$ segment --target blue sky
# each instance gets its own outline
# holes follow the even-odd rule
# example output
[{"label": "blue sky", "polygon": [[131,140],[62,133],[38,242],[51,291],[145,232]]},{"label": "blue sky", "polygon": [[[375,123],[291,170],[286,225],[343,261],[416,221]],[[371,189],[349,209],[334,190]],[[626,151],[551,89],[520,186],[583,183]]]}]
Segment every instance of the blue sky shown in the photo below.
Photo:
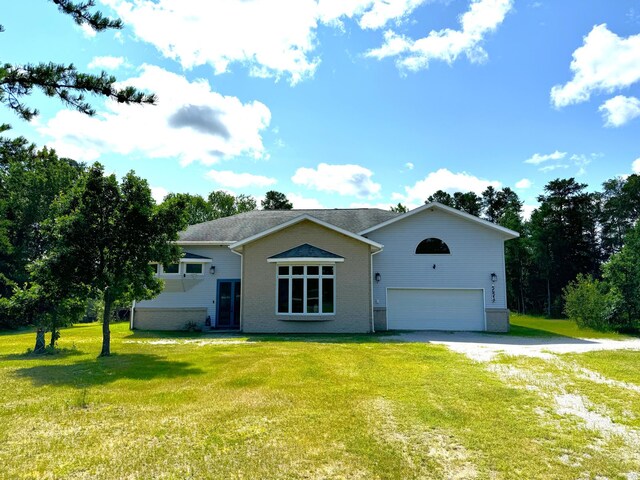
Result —
[{"label": "blue sky", "polygon": [[546,182],[557,177],[574,177],[595,189],[614,176],[640,171],[640,4],[630,0],[424,0],[252,0],[158,0],[98,0],[100,10],[125,20],[123,31],[98,33],[77,26],[46,0],[27,0],[4,5],[3,61],[19,63],[53,61],[75,64],[81,70],[112,73],[122,82],[157,93],[158,106],[122,106],[96,99],[97,116],[88,118],[36,93],[27,101],[42,113],[29,125],[5,109],[0,111],[0,122],[12,123],[11,135],[23,135],[38,144],[55,147],[59,154],[87,162],[99,161],[119,176],[132,169],[148,180],[158,198],[167,192],[207,193],[217,189],[253,195],[259,200],[270,188],[286,193],[296,208],[371,206],[386,208],[399,202],[416,207],[437,189],[481,192],[488,184],[515,189],[531,211]]}]

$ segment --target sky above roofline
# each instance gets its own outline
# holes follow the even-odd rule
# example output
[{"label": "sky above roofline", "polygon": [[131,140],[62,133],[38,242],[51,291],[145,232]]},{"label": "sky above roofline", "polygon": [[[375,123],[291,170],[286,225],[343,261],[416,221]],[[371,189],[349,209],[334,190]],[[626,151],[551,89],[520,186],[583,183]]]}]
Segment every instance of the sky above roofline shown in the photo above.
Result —
[{"label": "sky above roofline", "polygon": [[90,119],[36,93],[29,100],[42,114],[29,125],[3,109],[0,121],[13,124],[11,135],[21,135],[77,160],[102,163],[119,176],[132,169],[148,180],[157,199],[169,192],[207,193],[216,189],[262,197],[267,190],[283,191],[297,208],[388,207],[399,202],[415,208],[436,190],[481,192],[489,185],[514,188],[531,211],[546,182],[558,177],[574,177],[596,191],[604,180],[640,171],[640,8],[635,1],[567,0],[561,2],[516,0],[282,0],[276,9],[268,0],[211,2],[202,0],[99,0],[98,5],[105,13],[122,18],[126,25],[122,31],[97,34],[77,26],[48,1],[33,0],[5,5],[4,61],[21,63],[45,61],[72,62],[82,70],[113,73],[122,83],[157,93],[160,102],[154,107],[125,106],[96,100],[97,114]]}]

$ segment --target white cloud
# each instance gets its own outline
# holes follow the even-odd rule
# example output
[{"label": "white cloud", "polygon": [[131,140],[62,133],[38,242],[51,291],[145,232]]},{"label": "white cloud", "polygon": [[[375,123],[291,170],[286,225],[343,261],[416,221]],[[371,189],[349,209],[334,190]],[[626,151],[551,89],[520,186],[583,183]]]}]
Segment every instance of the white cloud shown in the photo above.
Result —
[{"label": "white cloud", "polygon": [[546,173],[559,169],[565,169],[569,168],[569,165],[565,164],[555,164],[553,165],[548,165],[540,168],[539,170],[544,173]]},{"label": "white cloud", "polygon": [[411,207],[417,206],[425,202],[429,196],[439,190],[442,190],[451,193],[458,191],[465,192],[472,191],[479,195],[490,185],[496,188],[501,188],[501,182],[494,180],[488,180],[477,177],[466,172],[455,173],[443,168],[428,174],[424,179],[417,182],[412,186],[405,187],[405,194],[393,193],[392,199],[401,201]]},{"label": "white cloud", "polygon": [[605,24],[595,26],[584,39],[583,45],[574,51],[570,68],[573,73],[573,78],[564,85],[555,85],[551,90],[551,101],[557,108],[589,100],[592,93],[601,92],[611,92],[631,85],[640,79],[640,34],[632,35],[626,38],[622,38],[609,30]]},{"label": "white cloud", "polygon": [[315,52],[318,45],[317,30],[320,24],[342,28],[342,19],[355,18],[361,28],[380,28],[390,21],[403,18],[425,0],[279,0],[276,7],[271,0],[228,0],[223,2],[206,0],[101,0],[111,6],[140,39],[153,45],[166,57],[176,60],[186,69],[207,64],[212,66],[216,74],[227,72],[234,63],[247,66],[251,75],[258,77],[288,77],[289,83],[294,84],[313,75],[320,62]]},{"label": "white cloud", "polygon": [[527,189],[531,187],[532,186],[532,182],[528,179],[526,178],[524,178],[514,184],[517,189]]},{"label": "white cloud", "polygon": [[115,70],[126,64],[125,58],[120,56],[121,57],[109,56],[97,56],[92,59],[88,66],[89,69],[102,69]]},{"label": "white cloud", "polygon": [[640,100],[635,97],[627,97],[622,95],[618,95],[608,100],[598,108],[603,113],[603,117],[605,121],[605,126],[610,127],[618,127],[623,125],[637,117],[640,116]]},{"label": "white cloud", "polygon": [[535,205],[523,204],[522,211],[522,213],[524,220],[529,220],[533,211],[539,206]]},{"label": "white cloud", "polygon": [[406,162],[408,163],[405,163],[405,168],[409,170],[413,170],[414,168],[414,164],[410,162]]},{"label": "white cloud", "polygon": [[211,170],[206,173],[206,177],[212,180],[218,184],[226,187],[237,188],[242,188],[252,186],[266,187],[277,183],[276,179],[264,176],[247,173],[237,173],[230,171]]},{"label": "white cloud", "polygon": [[150,187],[152,196],[156,203],[158,204],[162,203],[163,200],[165,196],[169,193],[168,190],[163,187],[156,186],[152,186]]},{"label": "white cloud", "polygon": [[488,55],[481,45],[486,35],[496,30],[513,6],[513,0],[471,0],[469,9],[460,18],[461,30],[455,30],[447,28],[437,31],[432,31],[425,37],[415,40],[398,34],[391,30],[386,31],[384,35],[384,44],[380,47],[367,52],[366,56],[380,59],[390,57],[398,57],[397,64],[399,68],[414,71],[428,68],[430,61],[437,60],[444,61],[451,64],[463,53],[471,62],[480,63],[487,59]]},{"label": "white cloud", "polygon": [[92,27],[85,23],[85,24],[80,25],[79,27],[84,37],[89,38],[93,38],[95,37],[97,33]]},{"label": "white cloud", "polygon": [[550,154],[543,154],[535,153],[533,156],[523,162],[526,163],[536,165],[546,162],[550,160],[560,160],[566,157],[567,152],[561,152],[556,150],[556,151]]},{"label": "white cloud", "polygon": [[294,209],[321,209],[325,208],[323,204],[318,200],[314,198],[305,197],[301,195],[294,193],[287,193],[286,196],[289,201],[293,204]]},{"label": "white cloud", "polygon": [[637,174],[640,174],[640,158],[639,158],[632,162],[632,163],[631,167],[633,172]]},{"label": "white cloud", "polygon": [[373,172],[366,168],[358,165],[349,164],[341,165],[331,165],[324,163],[320,163],[316,169],[310,168],[299,168],[291,179],[294,183],[316,189],[320,191],[335,192],[341,195],[354,195],[360,197],[374,197],[380,190],[381,186],[371,180]]},{"label": "white cloud", "polygon": [[148,158],[177,158],[184,164],[196,161],[209,165],[223,159],[242,155],[257,158],[267,157],[260,133],[268,127],[271,114],[265,105],[256,101],[244,104],[237,98],[213,92],[208,82],[201,79],[190,82],[184,77],[167,71],[157,66],[142,65],[139,76],[121,82],[120,86],[131,85],[139,89],[154,91],[158,97],[158,104],[154,106],[124,105],[110,100],[105,103],[106,110],[91,118],[70,109],[59,111],[55,116],[37,130],[51,141],[47,142],[62,155],[85,161],[95,160],[103,153],[113,153],[132,156],[139,155]]}]

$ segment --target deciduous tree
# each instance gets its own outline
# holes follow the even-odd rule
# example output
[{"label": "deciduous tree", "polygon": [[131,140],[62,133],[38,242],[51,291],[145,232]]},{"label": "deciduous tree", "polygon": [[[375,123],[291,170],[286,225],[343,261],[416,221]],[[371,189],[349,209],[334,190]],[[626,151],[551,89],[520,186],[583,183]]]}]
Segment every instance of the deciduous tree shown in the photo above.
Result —
[{"label": "deciduous tree", "polygon": [[290,210],[293,208],[293,204],[288,200],[285,194],[277,191],[272,190],[265,193],[265,199],[261,201],[261,205],[264,210]]},{"label": "deciduous tree", "polygon": [[72,190],[60,198],[56,205],[56,217],[47,230],[52,237],[52,246],[43,260],[43,268],[47,268],[60,281],[69,282],[72,286],[87,287],[91,295],[99,296],[104,300],[102,357],[110,355],[110,335],[109,322],[114,302],[125,299],[146,299],[158,294],[162,288],[162,283],[154,274],[149,262],[169,263],[178,261],[181,252],[175,242],[179,231],[185,227],[184,217],[180,209],[156,206],[147,183],[130,171],[119,184],[114,174],[105,177],[102,165],[94,164]]}]

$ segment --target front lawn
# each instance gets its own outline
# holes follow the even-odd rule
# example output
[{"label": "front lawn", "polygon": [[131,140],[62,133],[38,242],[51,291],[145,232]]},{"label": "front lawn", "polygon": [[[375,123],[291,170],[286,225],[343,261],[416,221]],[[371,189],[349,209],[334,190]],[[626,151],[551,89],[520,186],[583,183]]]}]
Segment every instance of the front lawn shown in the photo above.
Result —
[{"label": "front lawn", "polygon": [[[295,336],[289,337],[186,335],[178,336],[130,332],[125,323],[112,326],[112,357],[96,359],[101,342],[99,325],[78,326],[63,330],[59,354],[39,357],[23,354],[34,342],[33,332],[0,335],[0,478],[222,478],[365,478],[567,478],[619,477],[640,470],[640,455],[615,435],[608,437],[551,407],[549,397],[508,377],[520,365],[516,359],[503,359],[490,365],[474,362],[441,346],[380,341],[380,336]],[[638,364],[634,356],[614,358],[620,371]],[[544,376],[556,367],[542,363],[530,366]]]}]

